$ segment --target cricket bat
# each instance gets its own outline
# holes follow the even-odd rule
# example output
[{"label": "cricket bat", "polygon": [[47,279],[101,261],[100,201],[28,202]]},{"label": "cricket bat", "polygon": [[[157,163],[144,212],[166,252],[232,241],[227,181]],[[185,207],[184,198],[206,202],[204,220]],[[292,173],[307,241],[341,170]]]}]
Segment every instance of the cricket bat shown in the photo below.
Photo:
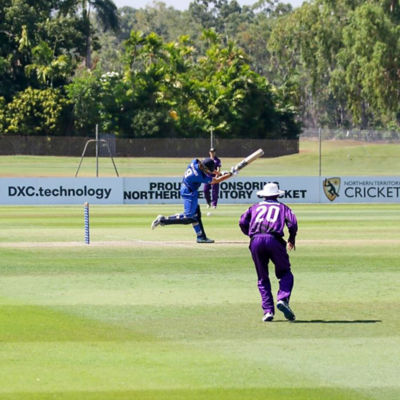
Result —
[{"label": "cricket bat", "polygon": [[251,154],[245,158],[240,162],[233,167],[234,170],[238,171],[242,169],[260,157],[264,154],[264,152],[261,148]]}]

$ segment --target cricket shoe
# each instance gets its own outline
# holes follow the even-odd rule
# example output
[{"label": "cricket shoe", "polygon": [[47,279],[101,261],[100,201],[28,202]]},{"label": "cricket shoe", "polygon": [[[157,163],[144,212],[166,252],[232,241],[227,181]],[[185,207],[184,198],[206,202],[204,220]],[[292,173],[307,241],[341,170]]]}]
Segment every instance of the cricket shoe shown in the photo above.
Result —
[{"label": "cricket shoe", "polygon": [[153,221],[151,225],[151,229],[154,230],[157,226],[161,225],[162,221],[165,217],[162,215],[158,215],[156,219]]},{"label": "cricket shoe", "polygon": [[266,312],[268,313],[265,313],[262,319],[263,322],[269,322],[273,320],[274,316],[274,314],[270,312]]},{"label": "cricket shoe", "polygon": [[197,237],[197,243],[214,243],[214,240],[210,239],[206,237]]},{"label": "cricket shoe", "polygon": [[289,306],[288,302],[284,300],[279,300],[276,305],[279,310],[283,313],[286,319],[290,321],[294,321],[295,319],[295,315]]}]

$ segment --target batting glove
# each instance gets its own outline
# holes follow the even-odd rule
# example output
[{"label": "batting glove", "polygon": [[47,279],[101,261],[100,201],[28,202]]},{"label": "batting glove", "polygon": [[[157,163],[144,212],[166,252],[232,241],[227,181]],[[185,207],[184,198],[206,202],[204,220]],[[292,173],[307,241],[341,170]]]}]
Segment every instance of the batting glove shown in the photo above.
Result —
[{"label": "batting glove", "polygon": [[231,171],[231,174],[235,176],[238,175],[239,172],[237,168],[233,167],[232,166],[230,173]]}]

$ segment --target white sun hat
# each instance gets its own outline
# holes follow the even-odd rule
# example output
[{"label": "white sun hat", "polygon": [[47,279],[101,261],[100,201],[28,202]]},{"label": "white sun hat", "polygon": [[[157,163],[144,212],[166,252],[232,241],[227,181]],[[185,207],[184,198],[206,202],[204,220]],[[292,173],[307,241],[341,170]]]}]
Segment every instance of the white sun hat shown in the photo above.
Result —
[{"label": "white sun hat", "polygon": [[277,184],[273,182],[268,182],[270,183],[265,184],[263,189],[262,190],[257,192],[257,196],[262,197],[266,197],[279,196],[284,194],[285,192],[279,189],[278,185]]}]

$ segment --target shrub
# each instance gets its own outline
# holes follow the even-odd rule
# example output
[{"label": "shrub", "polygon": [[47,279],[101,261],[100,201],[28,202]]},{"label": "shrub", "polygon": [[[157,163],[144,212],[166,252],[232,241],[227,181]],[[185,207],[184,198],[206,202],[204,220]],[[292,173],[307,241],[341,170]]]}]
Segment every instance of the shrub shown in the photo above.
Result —
[{"label": "shrub", "polygon": [[5,106],[5,114],[4,133],[9,134],[40,135],[65,135],[65,128],[66,112],[70,105],[70,103],[60,91],[60,89],[56,89],[48,88],[43,90],[35,89],[29,87],[24,91],[17,94],[10,103]]}]

